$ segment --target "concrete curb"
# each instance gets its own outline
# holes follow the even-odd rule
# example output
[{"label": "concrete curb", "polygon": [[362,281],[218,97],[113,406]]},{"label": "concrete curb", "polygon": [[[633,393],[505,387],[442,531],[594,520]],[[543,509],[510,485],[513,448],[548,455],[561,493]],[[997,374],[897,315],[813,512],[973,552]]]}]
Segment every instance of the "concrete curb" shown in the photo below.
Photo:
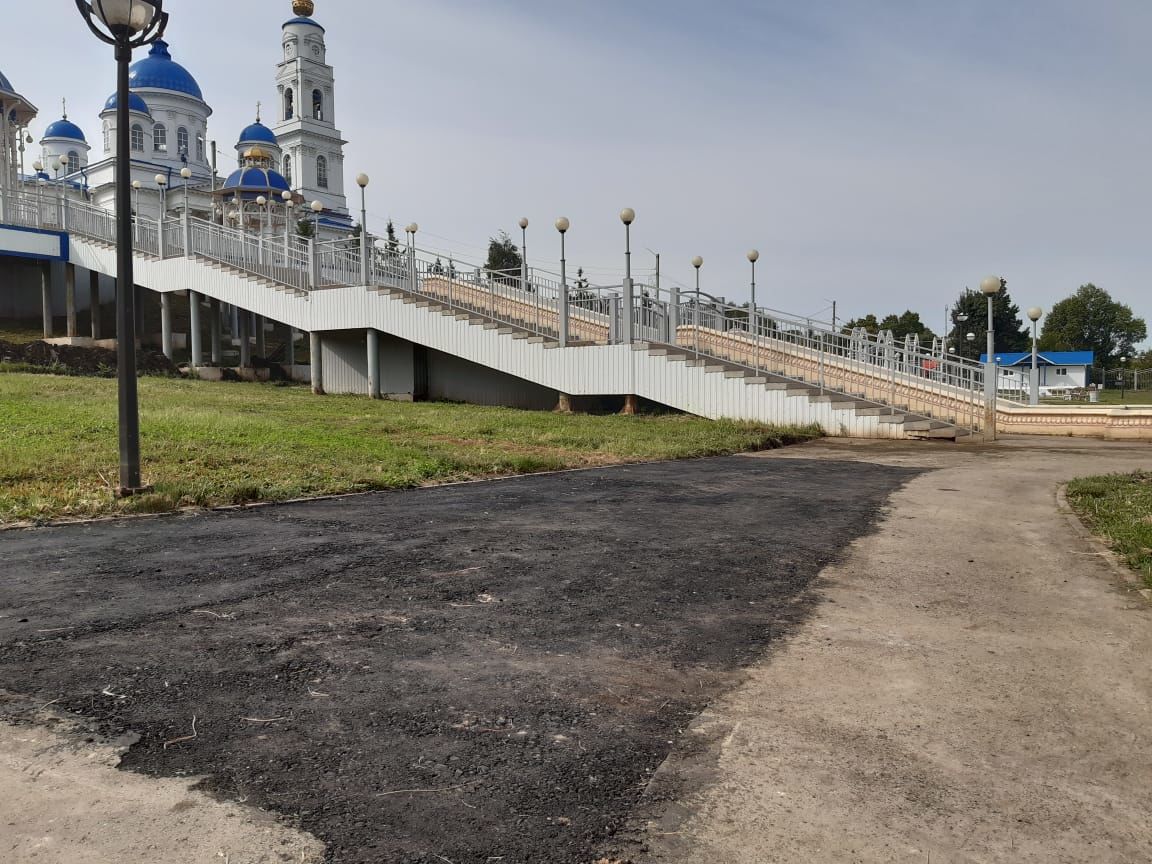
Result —
[{"label": "concrete curb", "polygon": [[1067,498],[1067,483],[1058,485],[1055,496],[1057,508],[1081,539],[1096,552],[1114,573],[1121,587],[1129,593],[1138,595],[1145,602],[1152,606],[1152,589],[1148,588],[1136,572],[1130,567],[1099,537],[1084,522],[1072,507]]}]

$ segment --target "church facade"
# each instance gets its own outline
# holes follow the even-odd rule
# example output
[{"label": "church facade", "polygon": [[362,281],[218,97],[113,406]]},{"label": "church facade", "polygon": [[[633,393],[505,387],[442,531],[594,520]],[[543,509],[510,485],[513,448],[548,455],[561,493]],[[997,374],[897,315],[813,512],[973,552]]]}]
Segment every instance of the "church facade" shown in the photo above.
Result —
[{"label": "church facade", "polygon": [[[237,136],[234,165],[209,138],[209,121],[213,112],[193,74],[177,60],[171,44],[161,40],[152,45],[147,55],[135,61],[130,70],[130,142],[134,211],[144,219],[178,218],[186,207],[193,216],[250,230],[282,232],[288,224],[305,218],[322,238],[344,236],[356,229],[347,205],[344,187],[344,140],[335,125],[335,74],[328,61],[324,27],[316,21],[314,0],[293,0],[293,18],[283,23],[281,53],[275,81],[275,119],[270,127],[259,116]],[[99,206],[114,210],[117,102],[113,93],[100,113],[99,135],[92,141],[65,109],[60,119],[48,125],[40,141],[40,155],[25,178],[38,177],[46,192],[80,194]],[[321,212],[315,213],[313,202],[320,202]]]}]

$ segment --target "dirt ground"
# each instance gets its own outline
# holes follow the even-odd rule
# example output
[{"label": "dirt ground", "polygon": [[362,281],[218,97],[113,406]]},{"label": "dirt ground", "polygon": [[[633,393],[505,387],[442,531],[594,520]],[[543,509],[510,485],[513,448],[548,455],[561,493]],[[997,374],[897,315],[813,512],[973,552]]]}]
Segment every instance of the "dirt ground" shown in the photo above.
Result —
[{"label": "dirt ground", "polygon": [[[813,460],[757,460],[736,458],[594,470],[249,510],[99,523],[0,534],[5,569],[0,588],[0,715],[12,724],[0,736],[41,734],[46,711],[80,719],[96,736],[138,735],[120,767],[200,803],[202,792],[269,812],[324,841],[326,860],[342,864],[520,862],[587,864],[618,843],[639,803],[673,798],[675,784],[649,790],[650,780],[681,741],[699,712],[741,682],[745,668],[797,631],[813,609],[808,587],[817,574],[874,525],[889,494],[918,473],[917,469]],[[52,748],[0,776],[0,823],[15,827],[0,838],[0,860],[59,863],[129,860],[101,844],[100,834],[37,813],[20,773],[60,767]],[[119,809],[105,814],[103,831],[122,836],[157,830],[153,810],[136,816]],[[167,846],[146,861],[219,863],[180,841],[188,831],[174,824]],[[307,854],[306,838],[290,833],[287,839]]]},{"label": "dirt ground", "polygon": [[894,443],[822,442],[767,457],[768,461],[819,458],[845,465],[885,464],[928,469],[894,494],[879,532],[863,537],[815,583],[816,613],[794,637],[756,666],[740,687],[715,702],[694,724],[688,739],[664,766],[658,780],[680,790],[674,803],[646,807],[647,830],[630,849],[638,862],[831,862],[839,864],[1002,862],[1048,864],[1135,864],[1152,858],[1152,606],[1058,505],[1058,485],[1076,476],[1152,466],[1152,446],[1087,441],[1015,439],[991,447],[927,448]]}]

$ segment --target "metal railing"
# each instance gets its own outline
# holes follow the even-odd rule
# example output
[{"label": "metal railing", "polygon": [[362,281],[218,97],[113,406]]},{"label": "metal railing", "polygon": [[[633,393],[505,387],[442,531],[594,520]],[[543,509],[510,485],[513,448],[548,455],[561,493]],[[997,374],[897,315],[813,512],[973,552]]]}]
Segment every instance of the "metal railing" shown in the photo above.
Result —
[{"label": "metal railing", "polygon": [[[982,364],[947,354],[941,340],[922,346],[914,336],[897,342],[891,334],[839,329],[828,323],[763,307],[752,309],[702,292],[634,283],[632,316],[625,314],[622,286],[596,286],[569,279],[565,287],[558,274],[537,268],[508,272],[490,271],[436,251],[396,246],[372,237],[363,245],[360,237],[321,242],[310,238],[258,235],[190,216],[160,221],[137,217],[132,230],[136,252],[160,258],[201,257],[300,292],[362,285],[397,288],[454,309],[557,340],[566,302],[569,344],[610,344],[638,341],[678,345],[696,354],[739,365],[759,374],[802,380],[824,389],[907,407],[974,428],[981,424],[985,373]],[[7,193],[4,211],[8,220],[24,226],[64,230],[107,243],[116,242],[116,215],[53,189],[26,184],[25,189]],[[368,266],[363,266],[362,251],[368,248]]]}]

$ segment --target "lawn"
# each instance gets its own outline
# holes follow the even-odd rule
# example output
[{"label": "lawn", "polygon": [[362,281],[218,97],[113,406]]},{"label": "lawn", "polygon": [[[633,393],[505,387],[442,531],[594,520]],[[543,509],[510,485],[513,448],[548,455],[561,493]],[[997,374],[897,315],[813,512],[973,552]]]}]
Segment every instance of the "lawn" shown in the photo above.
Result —
[{"label": "lawn", "polygon": [[1131,567],[1142,574],[1152,588],[1152,472],[1137,472],[1132,474],[1112,475],[1079,479],[1069,483],[1067,490],[1067,497],[1072,506],[1093,530],[1104,538],[1114,550],[1124,558]]},{"label": "lawn", "polygon": [[414,486],[576,467],[716,455],[773,448],[818,437],[819,429],[779,428],[674,415],[636,417],[565,415],[453,404],[376,402],[360,397],[315,397],[304,387],[140,378],[143,479],[155,493],[120,501],[110,493],[117,474],[116,381],[105,379],[0,373],[0,524],[132,512],[152,512]]},{"label": "lawn", "polygon": [[[1089,407],[1130,405],[1135,406],[1152,406],[1152,391],[1146,390],[1137,391],[1129,390],[1110,389],[1099,391],[1099,403],[1092,403],[1085,401],[1073,401],[1056,398],[1047,398],[1041,399],[1042,404],[1057,407]],[[1022,401],[1027,401],[1026,393]]]}]

